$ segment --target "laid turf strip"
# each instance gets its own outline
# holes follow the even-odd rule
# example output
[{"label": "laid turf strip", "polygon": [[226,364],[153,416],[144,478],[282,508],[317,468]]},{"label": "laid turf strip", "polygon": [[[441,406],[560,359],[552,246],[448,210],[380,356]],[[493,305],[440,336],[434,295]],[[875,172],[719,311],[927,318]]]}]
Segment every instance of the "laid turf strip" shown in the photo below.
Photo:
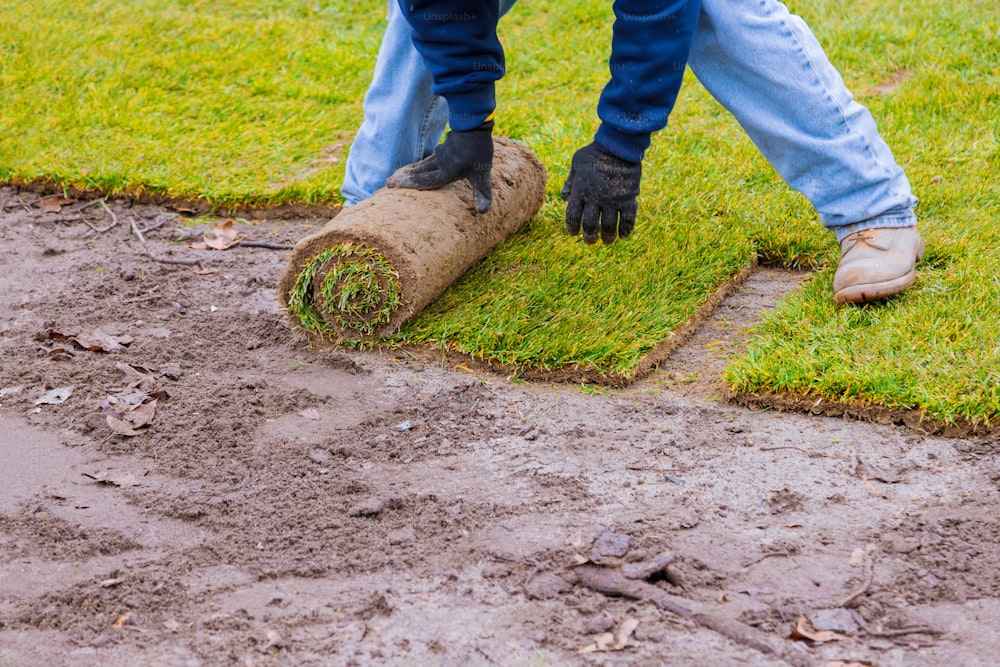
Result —
[{"label": "laid turf strip", "polygon": [[[778,306],[727,374],[736,392],[899,408],[945,423],[983,425],[1000,420],[1000,287],[997,276],[1000,146],[1000,8],[991,0],[964,3],[923,0],[903,4],[861,0],[788,3],[810,23],[855,94],[869,107],[921,200],[918,213],[928,250],[915,287],[903,297],[875,307],[836,307],[829,298],[837,247],[802,197],[788,190],[726,112],[689,76],[669,127],[655,139],[645,163],[640,215],[633,238],[609,247],[588,247],[564,234],[559,193],[573,150],[589,142],[596,127],[595,101],[606,79],[611,7],[603,3],[542,1],[518,5],[501,24],[510,73],[500,84],[497,132],[533,148],[550,172],[545,206],[532,223],[477,266],[416,320],[386,342],[431,344],[520,369],[579,370],[582,377],[627,380],[753,258],[822,269],[804,289]],[[197,199],[220,206],[337,202],[347,147],[361,119],[361,104],[384,26],[384,1],[255,2],[4,0],[0,10],[0,181],[56,184],[104,193],[156,194]],[[334,290],[329,299],[352,298]]]}]

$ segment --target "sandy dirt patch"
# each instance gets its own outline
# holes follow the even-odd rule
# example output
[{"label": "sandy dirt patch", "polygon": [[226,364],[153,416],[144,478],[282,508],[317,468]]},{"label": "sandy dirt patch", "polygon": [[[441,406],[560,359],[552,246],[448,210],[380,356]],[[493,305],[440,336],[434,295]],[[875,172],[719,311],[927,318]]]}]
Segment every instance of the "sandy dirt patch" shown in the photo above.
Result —
[{"label": "sandy dirt patch", "polygon": [[[0,497],[0,665],[624,664],[883,665],[993,665],[1000,654],[1000,500],[1000,458],[996,441],[931,437],[909,429],[819,416],[751,411],[721,402],[718,374],[750,323],[804,276],[765,268],[755,272],[660,369],[628,389],[611,391],[565,384],[522,383],[391,352],[361,353],[312,349],[278,309],[275,286],[291,251],[239,246],[223,251],[189,249],[212,224],[184,225],[168,209],[125,202],[42,204],[38,195],[0,187],[0,458],[6,474]],[[295,219],[239,226],[248,239],[290,247],[324,221]],[[157,258],[201,261],[199,266],[158,262]],[[144,230],[145,248],[130,226]]]}]

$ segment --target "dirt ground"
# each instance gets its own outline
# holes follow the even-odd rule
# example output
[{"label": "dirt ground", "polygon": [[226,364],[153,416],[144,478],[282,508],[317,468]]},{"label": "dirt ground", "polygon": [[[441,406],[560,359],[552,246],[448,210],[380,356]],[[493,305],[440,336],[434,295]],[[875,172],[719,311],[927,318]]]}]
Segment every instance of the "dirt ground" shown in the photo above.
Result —
[{"label": "dirt ground", "polygon": [[751,411],[718,401],[718,374],[754,319],[805,276],[771,269],[758,270],[660,370],[627,389],[612,391],[567,384],[522,383],[400,351],[363,353],[314,349],[285,322],[273,288],[295,241],[323,223],[318,219],[268,220],[236,228],[259,245],[197,250],[213,221],[193,225],[168,209],[122,202],[57,202],[7,187],[0,190],[0,458],[6,477],[0,491],[0,665],[634,665],[996,665],[1000,659],[1000,448],[997,441],[942,439],[907,429],[811,415]]}]

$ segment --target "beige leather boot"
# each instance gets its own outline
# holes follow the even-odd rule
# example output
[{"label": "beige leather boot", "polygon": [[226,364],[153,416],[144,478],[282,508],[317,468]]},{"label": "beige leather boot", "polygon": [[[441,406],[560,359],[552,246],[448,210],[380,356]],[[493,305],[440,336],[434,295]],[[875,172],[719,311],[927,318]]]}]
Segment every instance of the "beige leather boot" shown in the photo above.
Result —
[{"label": "beige leather boot", "polygon": [[833,281],[834,300],[838,303],[863,303],[880,299],[899,293],[912,285],[915,279],[915,264],[923,257],[924,245],[916,227],[884,228],[859,231],[844,238],[841,242],[841,259]]}]

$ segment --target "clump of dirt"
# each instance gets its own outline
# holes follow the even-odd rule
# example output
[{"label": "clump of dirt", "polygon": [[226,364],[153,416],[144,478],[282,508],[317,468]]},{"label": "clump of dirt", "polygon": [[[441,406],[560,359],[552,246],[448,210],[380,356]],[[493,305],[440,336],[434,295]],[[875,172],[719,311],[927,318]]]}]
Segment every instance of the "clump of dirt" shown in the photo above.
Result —
[{"label": "clump of dirt", "polygon": [[[646,379],[623,390],[511,381],[405,350],[359,352],[314,348],[279,309],[275,287],[297,241],[322,225],[323,219],[236,221],[234,228],[250,242],[219,250],[195,248],[221,221],[183,216],[148,203],[78,201],[41,204],[42,195],[6,187],[0,191],[0,457],[9,475],[0,497],[0,664],[589,664],[604,657],[610,663],[733,664],[969,664],[1000,651],[997,636],[981,629],[998,625],[998,453],[995,441],[926,437],[895,427],[810,415],[754,412],[720,402],[718,374],[762,310],[803,277],[768,267],[750,275],[688,339]],[[111,427],[109,400],[148,411],[132,436]],[[797,627],[836,634],[790,638]]]}]

